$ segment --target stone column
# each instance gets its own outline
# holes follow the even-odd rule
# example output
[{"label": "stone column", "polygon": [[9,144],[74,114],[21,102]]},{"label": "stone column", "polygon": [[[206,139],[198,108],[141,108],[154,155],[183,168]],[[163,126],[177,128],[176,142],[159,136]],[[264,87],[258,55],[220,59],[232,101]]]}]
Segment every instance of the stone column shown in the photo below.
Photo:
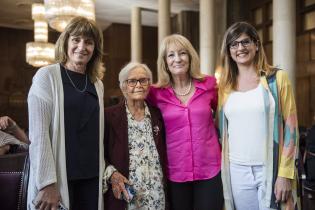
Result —
[{"label": "stone column", "polygon": [[136,62],[141,62],[142,60],[142,39],[141,20],[141,9],[138,7],[134,7],[132,8],[131,17],[131,61]]},{"label": "stone column", "polygon": [[205,74],[212,75],[214,74],[214,72],[216,65],[216,54],[217,54],[216,50],[215,23],[215,0],[200,0],[200,62],[201,72]]},{"label": "stone column", "polygon": [[287,71],[292,84],[293,89],[295,92],[295,73],[296,67],[295,69],[296,61],[296,25],[295,0],[274,0],[273,3],[273,65],[278,67]]},{"label": "stone column", "polygon": [[170,18],[170,0],[159,0],[158,3],[158,41],[159,46],[164,37],[165,37],[171,33]]}]

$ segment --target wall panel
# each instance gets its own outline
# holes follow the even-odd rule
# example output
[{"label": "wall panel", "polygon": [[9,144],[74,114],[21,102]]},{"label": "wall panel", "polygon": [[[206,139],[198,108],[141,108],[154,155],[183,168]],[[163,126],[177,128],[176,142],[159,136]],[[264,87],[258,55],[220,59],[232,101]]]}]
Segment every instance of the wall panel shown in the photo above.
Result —
[{"label": "wall panel", "polygon": [[[104,101],[106,107],[112,104],[116,103],[116,98],[120,98],[122,94],[119,88],[118,81],[118,75],[122,67],[130,61],[131,57],[131,52],[130,48],[131,44],[130,39],[130,25],[124,24],[119,24],[115,23],[110,26],[104,31],[104,49],[105,55],[104,59],[106,70],[105,76],[103,80],[105,92]],[[156,69],[157,51],[158,53],[157,44],[157,27],[151,27],[143,26],[142,31],[142,47],[143,45],[142,54],[142,61],[147,64],[153,73],[153,77],[156,78]]]}]

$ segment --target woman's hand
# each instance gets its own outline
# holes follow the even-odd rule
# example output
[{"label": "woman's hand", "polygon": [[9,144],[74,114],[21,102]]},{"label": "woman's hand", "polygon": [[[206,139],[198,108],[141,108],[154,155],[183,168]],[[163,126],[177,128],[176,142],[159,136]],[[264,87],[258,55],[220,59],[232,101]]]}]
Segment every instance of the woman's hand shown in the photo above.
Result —
[{"label": "woman's hand", "polygon": [[11,129],[15,126],[16,126],[15,120],[14,122],[10,117],[6,116],[2,116],[1,118],[0,116],[0,130],[4,130]]},{"label": "woman's hand", "polygon": [[58,204],[60,200],[60,195],[58,191],[55,183],[50,185],[49,185],[40,190],[38,194],[34,200],[33,203],[34,204],[36,209],[45,210],[57,210]]},{"label": "woman's hand", "polygon": [[16,122],[9,117],[7,116],[3,116],[1,117],[0,118],[0,130],[2,130],[8,133],[9,133],[19,140],[27,144],[30,144],[30,142],[26,134],[16,123]]},{"label": "woman's hand", "polygon": [[290,196],[292,190],[291,181],[290,179],[282,177],[277,177],[276,183],[275,184],[275,188],[274,192],[276,197],[276,202],[286,202]]},{"label": "woman's hand", "polygon": [[125,188],[125,183],[130,185],[131,184],[127,178],[122,175],[122,174],[117,171],[116,171],[111,175],[110,180],[112,187],[113,195],[114,193],[115,198],[120,199],[122,199],[122,193],[123,193],[127,201],[128,200],[130,199],[128,193]]}]

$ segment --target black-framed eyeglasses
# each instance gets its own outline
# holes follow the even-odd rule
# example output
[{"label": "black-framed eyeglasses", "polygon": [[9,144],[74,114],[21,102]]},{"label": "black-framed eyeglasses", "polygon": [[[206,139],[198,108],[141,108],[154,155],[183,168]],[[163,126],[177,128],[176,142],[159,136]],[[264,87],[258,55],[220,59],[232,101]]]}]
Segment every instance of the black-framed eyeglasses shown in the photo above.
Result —
[{"label": "black-framed eyeglasses", "polygon": [[249,38],[246,38],[240,41],[234,41],[229,45],[230,49],[236,49],[239,47],[239,43],[240,44],[245,48],[249,47],[253,42],[253,40]]},{"label": "black-framed eyeglasses", "polygon": [[139,82],[141,86],[145,86],[149,85],[150,79],[148,78],[141,78],[139,79],[128,79],[124,81],[125,83],[126,81],[127,85],[131,87],[135,87],[137,84]]}]

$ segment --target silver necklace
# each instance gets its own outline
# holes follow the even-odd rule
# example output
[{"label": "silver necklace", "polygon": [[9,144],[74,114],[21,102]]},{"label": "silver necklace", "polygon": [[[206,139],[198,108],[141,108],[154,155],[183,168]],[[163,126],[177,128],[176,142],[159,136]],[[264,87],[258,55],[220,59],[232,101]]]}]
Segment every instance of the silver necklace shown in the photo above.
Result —
[{"label": "silver necklace", "polygon": [[184,92],[180,93],[175,90],[174,86],[172,86],[172,88],[176,95],[181,96],[185,96],[189,94],[191,90],[192,86],[192,81],[190,78],[190,82],[188,87]]},{"label": "silver necklace", "polygon": [[68,73],[68,71],[69,70],[65,69],[67,77],[68,77],[72,85],[75,89],[76,91],[77,89],[77,91],[82,93],[86,91],[87,87],[87,74],[85,74],[86,78],[85,76],[85,87],[81,90],[78,88],[76,86],[72,80]]}]

